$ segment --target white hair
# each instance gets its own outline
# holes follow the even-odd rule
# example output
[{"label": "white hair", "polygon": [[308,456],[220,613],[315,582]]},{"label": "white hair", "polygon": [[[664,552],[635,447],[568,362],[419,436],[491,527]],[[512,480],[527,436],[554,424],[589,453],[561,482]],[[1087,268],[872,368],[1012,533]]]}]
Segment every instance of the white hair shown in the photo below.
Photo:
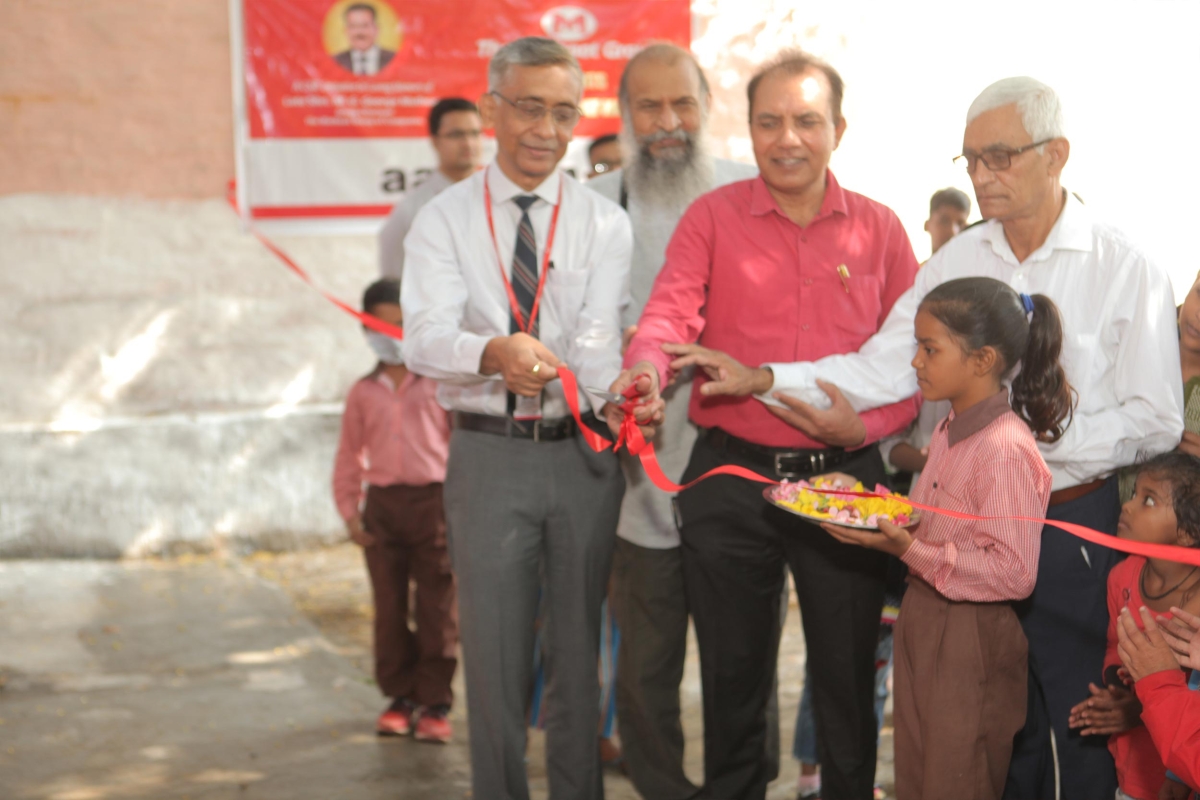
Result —
[{"label": "white hair", "polygon": [[582,92],[583,84],[583,72],[577,60],[566,47],[554,40],[541,37],[524,37],[505,44],[491,58],[488,70],[488,92],[498,91],[502,87],[512,66],[541,66],[560,65],[569,68],[575,76]]},{"label": "white hair", "polygon": [[[967,113],[967,125],[984,113],[1011,104],[1015,104],[1021,116],[1024,129],[1035,142],[1055,138],[1065,137],[1065,126],[1061,103],[1057,94],[1051,87],[1033,78],[1024,76],[1006,78],[995,82],[983,90],[972,103]],[[1039,147],[1037,152],[1042,152],[1043,148]]]}]

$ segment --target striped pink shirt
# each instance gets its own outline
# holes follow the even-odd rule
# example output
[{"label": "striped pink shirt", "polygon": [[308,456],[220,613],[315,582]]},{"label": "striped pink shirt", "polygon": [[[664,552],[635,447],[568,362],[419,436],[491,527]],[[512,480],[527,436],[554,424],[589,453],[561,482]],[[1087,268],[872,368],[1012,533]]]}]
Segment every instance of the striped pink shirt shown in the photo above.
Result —
[{"label": "striped pink shirt", "polygon": [[333,476],[334,500],[343,519],[349,519],[358,514],[363,498],[363,484],[386,486],[397,484],[419,486],[444,482],[448,455],[450,428],[448,414],[436,401],[437,382],[409,372],[398,389],[381,369],[357,381],[347,397]]},{"label": "striped pink shirt", "polygon": [[[1031,430],[1010,408],[1006,389],[957,415],[953,413],[935,429],[926,466],[911,496],[915,501],[952,510],[987,516],[1013,515],[1044,519],[1051,490],[1051,474],[1043,460]],[[1040,547],[1040,524],[1007,520],[971,522],[923,511],[923,518],[914,532],[915,540],[902,558],[911,571],[951,601],[988,602],[1015,600],[1030,596],[1035,585]]]}]

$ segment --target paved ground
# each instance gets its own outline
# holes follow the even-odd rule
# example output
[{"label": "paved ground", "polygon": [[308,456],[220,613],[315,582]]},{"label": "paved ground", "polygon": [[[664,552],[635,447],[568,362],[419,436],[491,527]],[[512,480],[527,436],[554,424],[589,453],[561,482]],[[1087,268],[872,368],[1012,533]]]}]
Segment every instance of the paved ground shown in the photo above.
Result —
[{"label": "paved ground", "polygon": [[[358,551],[347,545],[318,551],[252,558],[244,562],[0,562],[0,799],[105,800],[120,798],[314,798],[435,800],[470,796],[463,703],[455,707],[456,741],[443,747],[373,737],[371,725],[381,703],[369,677],[370,598]],[[780,667],[784,770],[768,795],[774,800],[794,797],[795,766],[790,758],[791,728],[803,673],[803,641],[794,607],[789,617]],[[698,779],[702,762],[698,675],[694,651],[690,654],[683,694],[689,773]],[[531,739],[529,772],[534,799],[545,798],[542,740],[536,733]],[[608,800],[638,797],[622,775],[606,776]],[[879,776],[890,783],[890,736],[886,731]]]}]

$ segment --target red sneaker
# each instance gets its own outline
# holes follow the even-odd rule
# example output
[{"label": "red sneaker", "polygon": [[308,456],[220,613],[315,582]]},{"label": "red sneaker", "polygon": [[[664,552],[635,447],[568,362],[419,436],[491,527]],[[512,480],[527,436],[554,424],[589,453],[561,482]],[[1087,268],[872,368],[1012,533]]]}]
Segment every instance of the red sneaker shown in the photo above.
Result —
[{"label": "red sneaker", "polygon": [[381,736],[405,736],[411,734],[413,727],[412,723],[415,707],[406,700],[398,698],[392,705],[381,714],[377,721],[377,734]]},{"label": "red sneaker", "polygon": [[449,743],[452,737],[452,727],[448,717],[448,709],[441,707],[427,708],[423,707],[419,710],[413,736],[417,741],[440,743]]}]

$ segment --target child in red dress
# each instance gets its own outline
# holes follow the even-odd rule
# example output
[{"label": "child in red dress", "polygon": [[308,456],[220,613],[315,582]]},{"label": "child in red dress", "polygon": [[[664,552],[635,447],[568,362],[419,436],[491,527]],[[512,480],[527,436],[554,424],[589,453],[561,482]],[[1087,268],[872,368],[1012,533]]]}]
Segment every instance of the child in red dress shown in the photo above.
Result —
[{"label": "child in red dress", "polygon": [[[953,280],[938,286],[923,299],[915,320],[917,354],[912,362],[925,401],[950,400],[951,412],[935,429],[926,466],[913,491],[913,499],[924,504],[997,519],[967,522],[927,511],[913,532],[884,521],[877,532],[826,524],[824,528],[841,541],[889,552],[909,564],[910,578],[895,631],[895,786],[898,800],[999,800],[1003,792],[1015,734],[1023,727],[1027,704],[1027,641],[1011,603],[1031,594],[1036,580],[1041,525],[1011,517],[1044,518],[1051,490],[1051,477],[1036,442],[1058,440],[1071,413],[1071,391],[1058,360],[1062,338],[1061,321],[1054,303],[1042,295],[1020,295],[1003,282],[982,277]],[[1020,371],[1011,381],[1011,394],[1003,385],[1020,363]],[[838,474],[838,483],[854,480]]]},{"label": "child in red dress", "polygon": [[[1109,629],[1102,688],[1092,683],[1090,697],[1072,708],[1070,724],[1085,736],[1110,735],[1108,746],[1115,759],[1121,800],[1154,800],[1191,797],[1185,784],[1167,778],[1166,766],[1148,728],[1143,722],[1143,704],[1133,689],[1120,678],[1119,629],[1123,609],[1129,609],[1135,622],[1141,619],[1139,610],[1144,607],[1167,623],[1179,608],[1193,615],[1200,614],[1200,568],[1180,563],[1131,555],[1112,570],[1108,578]],[[1116,535],[1133,541],[1194,547],[1200,546],[1200,461],[1184,453],[1172,452],[1155,457],[1141,466],[1137,475],[1134,495],[1123,507]],[[1177,683],[1183,684],[1183,675],[1176,674]]]}]

